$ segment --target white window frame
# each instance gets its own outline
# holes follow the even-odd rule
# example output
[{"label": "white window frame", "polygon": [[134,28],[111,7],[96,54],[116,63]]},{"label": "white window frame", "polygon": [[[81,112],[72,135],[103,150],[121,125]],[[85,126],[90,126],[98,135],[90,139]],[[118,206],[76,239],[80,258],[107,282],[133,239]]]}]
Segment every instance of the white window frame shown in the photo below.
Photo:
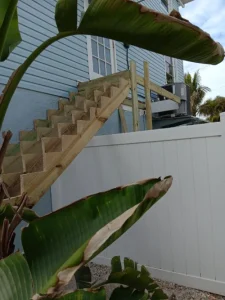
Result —
[{"label": "white window frame", "polygon": [[[90,80],[102,77],[104,76],[93,71],[93,65],[92,52],[91,37],[89,34],[87,37],[86,35],[87,43],[88,60],[89,70],[89,76]],[[117,72],[116,52],[115,41],[111,40],[110,40],[109,39],[110,43],[111,55],[111,59],[112,65],[111,63],[112,70],[112,74],[116,72]],[[84,11],[86,11],[89,5],[88,0],[84,0]]]}]

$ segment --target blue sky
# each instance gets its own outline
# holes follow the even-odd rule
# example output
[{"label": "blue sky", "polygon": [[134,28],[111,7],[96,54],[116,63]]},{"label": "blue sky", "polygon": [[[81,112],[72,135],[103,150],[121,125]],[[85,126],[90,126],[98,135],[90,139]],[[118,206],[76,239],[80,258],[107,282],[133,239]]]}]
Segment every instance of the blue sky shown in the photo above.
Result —
[{"label": "blue sky", "polygon": [[[185,8],[181,8],[180,12],[183,17],[186,18],[192,23],[198,26],[202,29],[210,34],[215,40],[219,42],[225,47],[225,0],[194,0],[194,1],[186,5]],[[191,63],[189,62],[184,62],[184,66],[185,72],[189,71],[192,74],[199,69],[202,79],[202,84],[207,86],[211,88],[211,92],[207,94],[206,99],[211,97],[213,98],[218,95],[225,96],[225,62],[215,66]]]}]

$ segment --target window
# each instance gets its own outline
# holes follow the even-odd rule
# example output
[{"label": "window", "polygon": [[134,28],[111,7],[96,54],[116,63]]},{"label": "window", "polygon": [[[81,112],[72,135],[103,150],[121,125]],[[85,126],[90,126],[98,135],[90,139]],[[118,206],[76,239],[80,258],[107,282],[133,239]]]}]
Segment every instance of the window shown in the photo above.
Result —
[{"label": "window", "polygon": [[173,59],[170,57],[166,56],[165,58],[166,68],[166,74],[167,84],[170,84],[174,82],[174,76],[173,63]]},{"label": "window", "polygon": [[92,54],[93,66],[93,72],[101,75],[104,76],[112,74],[112,67],[111,52],[110,41],[109,39],[100,37],[92,36],[91,39]]},{"label": "window", "polygon": [[167,12],[168,10],[168,0],[161,0],[162,5],[166,8]]},{"label": "window", "polygon": [[[112,63],[113,65],[112,56],[112,41],[106,38],[91,36],[91,52],[93,68],[92,67],[92,72],[99,75],[104,76],[112,74],[113,70],[112,71],[113,68]],[[92,0],[88,0],[88,4],[90,4]]]}]

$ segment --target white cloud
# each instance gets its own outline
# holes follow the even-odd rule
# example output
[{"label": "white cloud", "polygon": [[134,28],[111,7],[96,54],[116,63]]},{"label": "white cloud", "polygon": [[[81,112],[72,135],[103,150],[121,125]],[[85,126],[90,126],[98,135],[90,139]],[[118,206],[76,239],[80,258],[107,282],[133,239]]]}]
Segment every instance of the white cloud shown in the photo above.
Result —
[{"label": "white cloud", "polygon": [[[194,1],[186,5],[185,8],[181,8],[180,11],[183,17],[188,19],[191,22],[210,34],[215,40],[219,42],[225,47],[225,33],[224,29],[225,11],[225,0],[194,0]],[[225,96],[225,62],[215,66],[209,65],[197,64],[188,62],[184,62],[184,66],[185,72],[190,72],[192,75],[195,71],[199,70],[202,78],[202,84],[207,86],[211,88],[211,92],[207,94],[206,98],[213,98],[218,95]]]}]

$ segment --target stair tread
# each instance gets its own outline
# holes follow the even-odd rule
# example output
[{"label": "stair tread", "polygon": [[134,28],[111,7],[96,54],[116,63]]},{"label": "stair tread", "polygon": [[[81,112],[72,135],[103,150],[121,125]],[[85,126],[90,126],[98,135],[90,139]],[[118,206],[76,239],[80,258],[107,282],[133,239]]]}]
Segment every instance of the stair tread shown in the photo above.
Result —
[{"label": "stair tread", "polygon": [[32,141],[37,140],[37,132],[33,130],[31,131],[20,131],[20,141]]}]

